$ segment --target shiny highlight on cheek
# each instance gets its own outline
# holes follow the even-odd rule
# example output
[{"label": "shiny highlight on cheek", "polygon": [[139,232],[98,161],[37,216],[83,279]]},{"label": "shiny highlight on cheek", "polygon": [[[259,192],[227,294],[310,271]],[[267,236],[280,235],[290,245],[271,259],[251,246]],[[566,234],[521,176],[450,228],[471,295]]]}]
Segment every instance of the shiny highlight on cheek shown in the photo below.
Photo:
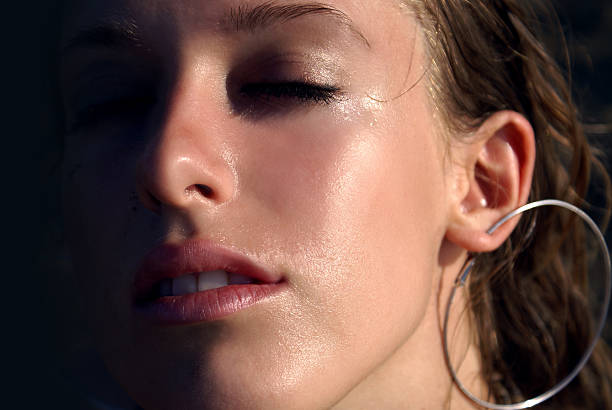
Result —
[{"label": "shiny highlight on cheek", "polygon": [[[328,21],[318,22],[314,17],[300,25],[285,24],[281,29],[248,31],[230,35],[202,29],[201,22],[223,14],[228,2],[130,2],[134,9],[148,8],[139,18],[153,36],[147,40],[160,57],[153,75],[138,83],[152,65],[143,65],[137,53],[127,53],[110,69],[123,80],[110,92],[110,81],[84,73],[85,81],[74,85],[66,106],[76,115],[68,160],[78,159],[86,171],[78,174],[83,187],[94,187],[84,195],[81,187],[69,186],[73,212],[71,230],[78,248],[84,297],[93,308],[98,335],[113,335],[98,341],[113,373],[145,407],[292,408],[329,408],[395,352],[421,322],[427,304],[435,243],[437,207],[421,203],[440,198],[436,158],[432,158],[429,124],[409,117],[422,117],[422,93],[388,101],[378,97],[405,79],[405,67],[397,68],[388,61],[408,60],[396,37],[386,38],[387,31],[370,30],[377,38],[366,46],[347,41],[344,33]],[[162,327],[137,321],[129,301],[136,269],[150,249],[162,243],[183,244],[189,240],[204,240],[223,246],[261,264],[283,278],[283,290],[222,317],[202,317],[185,326],[171,322]],[[182,37],[174,39],[181,56],[160,52],[171,37],[158,22],[181,25]],[[161,284],[175,282],[163,277],[154,298],[184,296],[180,290],[162,291]],[[186,5],[203,18],[195,30],[192,18],[184,22]],[[378,2],[363,4],[365,10],[386,19]],[[195,269],[182,273],[199,278],[212,272]],[[420,174],[427,175],[427,183],[418,184]],[[94,57],[95,61],[106,60],[104,53]]]}]

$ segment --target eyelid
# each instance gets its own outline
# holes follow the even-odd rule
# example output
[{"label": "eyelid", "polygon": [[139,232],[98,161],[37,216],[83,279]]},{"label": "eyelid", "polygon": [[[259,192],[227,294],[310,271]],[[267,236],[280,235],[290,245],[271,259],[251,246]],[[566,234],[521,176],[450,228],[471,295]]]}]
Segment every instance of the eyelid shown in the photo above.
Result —
[{"label": "eyelid", "polygon": [[84,106],[78,109],[73,113],[72,118],[67,121],[68,124],[67,133],[72,133],[83,127],[90,126],[96,126],[107,121],[121,121],[126,120],[130,121],[142,118],[145,113],[149,112],[156,103],[155,96],[141,93],[142,94],[129,94]]},{"label": "eyelid", "polygon": [[281,98],[286,97],[292,97],[301,100],[330,100],[335,98],[340,90],[340,88],[333,85],[321,84],[305,81],[264,81],[262,82],[253,82],[245,84],[240,88],[240,93],[247,96],[266,95],[264,96]]},{"label": "eyelid", "polygon": [[137,80],[134,75],[110,71],[101,73],[99,72],[86,76],[82,76],[74,80],[70,87],[65,91],[64,98],[65,108],[69,111],[77,111],[83,108],[115,99],[127,94],[131,94],[139,92],[146,86],[142,84],[142,80]]},{"label": "eyelid", "polygon": [[232,108],[234,113],[249,119],[255,120],[266,117],[282,115],[298,110],[309,108],[319,105],[328,105],[341,98],[342,93],[339,87],[331,85],[314,83],[305,81],[266,81],[260,82],[254,81],[243,84],[231,100]]}]

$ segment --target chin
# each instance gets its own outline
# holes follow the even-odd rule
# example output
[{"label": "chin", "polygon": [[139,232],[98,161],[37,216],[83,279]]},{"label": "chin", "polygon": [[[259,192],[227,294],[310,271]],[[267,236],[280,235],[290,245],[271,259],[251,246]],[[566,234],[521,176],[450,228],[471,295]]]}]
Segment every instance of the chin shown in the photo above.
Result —
[{"label": "chin", "polygon": [[[285,347],[273,335],[279,333],[278,329],[262,329],[263,324],[259,323],[259,333],[252,329],[248,332],[232,323],[221,321],[202,325],[189,326],[179,329],[155,329],[140,333],[129,342],[116,340],[113,346],[107,346],[103,353],[110,373],[116,378],[131,398],[146,410],[205,409],[284,409],[329,408],[334,399],[325,391],[331,386],[320,386],[320,380],[326,380],[323,373],[315,369],[323,367],[321,362],[298,351],[295,346]],[[313,397],[312,390],[322,393]]]},{"label": "chin", "polygon": [[[311,403],[313,397],[305,392],[295,391],[284,378],[275,376],[268,371],[261,371],[254,374],[242,374],[235,364],[228,363],[223,372],[217,372],[201,364],[182,369],[173,369],[166,374],[156,375],[140,375],[141,381],[135,380],[135,376],[125,375],[129,383],[125,387],[132,398],[146,410],[207,409],[284,409],[325,408],[330,407],[319,403]],[[168,379],[168,373],[173,376]],[[177,373],[183,373],[177,377]]]}]

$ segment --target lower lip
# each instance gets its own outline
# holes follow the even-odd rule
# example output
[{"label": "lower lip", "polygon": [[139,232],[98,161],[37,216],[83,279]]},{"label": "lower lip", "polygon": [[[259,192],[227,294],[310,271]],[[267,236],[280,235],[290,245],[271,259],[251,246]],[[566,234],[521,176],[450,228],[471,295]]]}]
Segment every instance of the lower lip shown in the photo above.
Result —
[{"label": "lower lip", "polygon": [[163,325],[176,325],[215,321],[248,308],[271,297],[282,289],[282,282],[273,284],[254,284],[232,285],[200,292],[179,296],[161,297],[157,299],[136,305],[135,310],[139,316],[151,323]]}]

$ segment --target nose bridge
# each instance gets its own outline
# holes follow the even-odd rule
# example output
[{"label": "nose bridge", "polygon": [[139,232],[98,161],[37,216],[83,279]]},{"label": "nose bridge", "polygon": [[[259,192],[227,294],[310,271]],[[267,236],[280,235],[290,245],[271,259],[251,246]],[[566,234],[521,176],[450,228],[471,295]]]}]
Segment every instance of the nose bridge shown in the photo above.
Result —
[{"label": "nose bridge", "polygon": [[217,205],[226,202],[232,198],[234,191],[234,177],[227,153],[227,145],[223,135],[223,104],[214,101],[214,92],[196,73],[182,73],[166,98],[165,114],[159,122],[143,154],[139,170],[139,190],[146,206],[157,210],[164,206],[179,207],[195,206],[199,204]]}]

